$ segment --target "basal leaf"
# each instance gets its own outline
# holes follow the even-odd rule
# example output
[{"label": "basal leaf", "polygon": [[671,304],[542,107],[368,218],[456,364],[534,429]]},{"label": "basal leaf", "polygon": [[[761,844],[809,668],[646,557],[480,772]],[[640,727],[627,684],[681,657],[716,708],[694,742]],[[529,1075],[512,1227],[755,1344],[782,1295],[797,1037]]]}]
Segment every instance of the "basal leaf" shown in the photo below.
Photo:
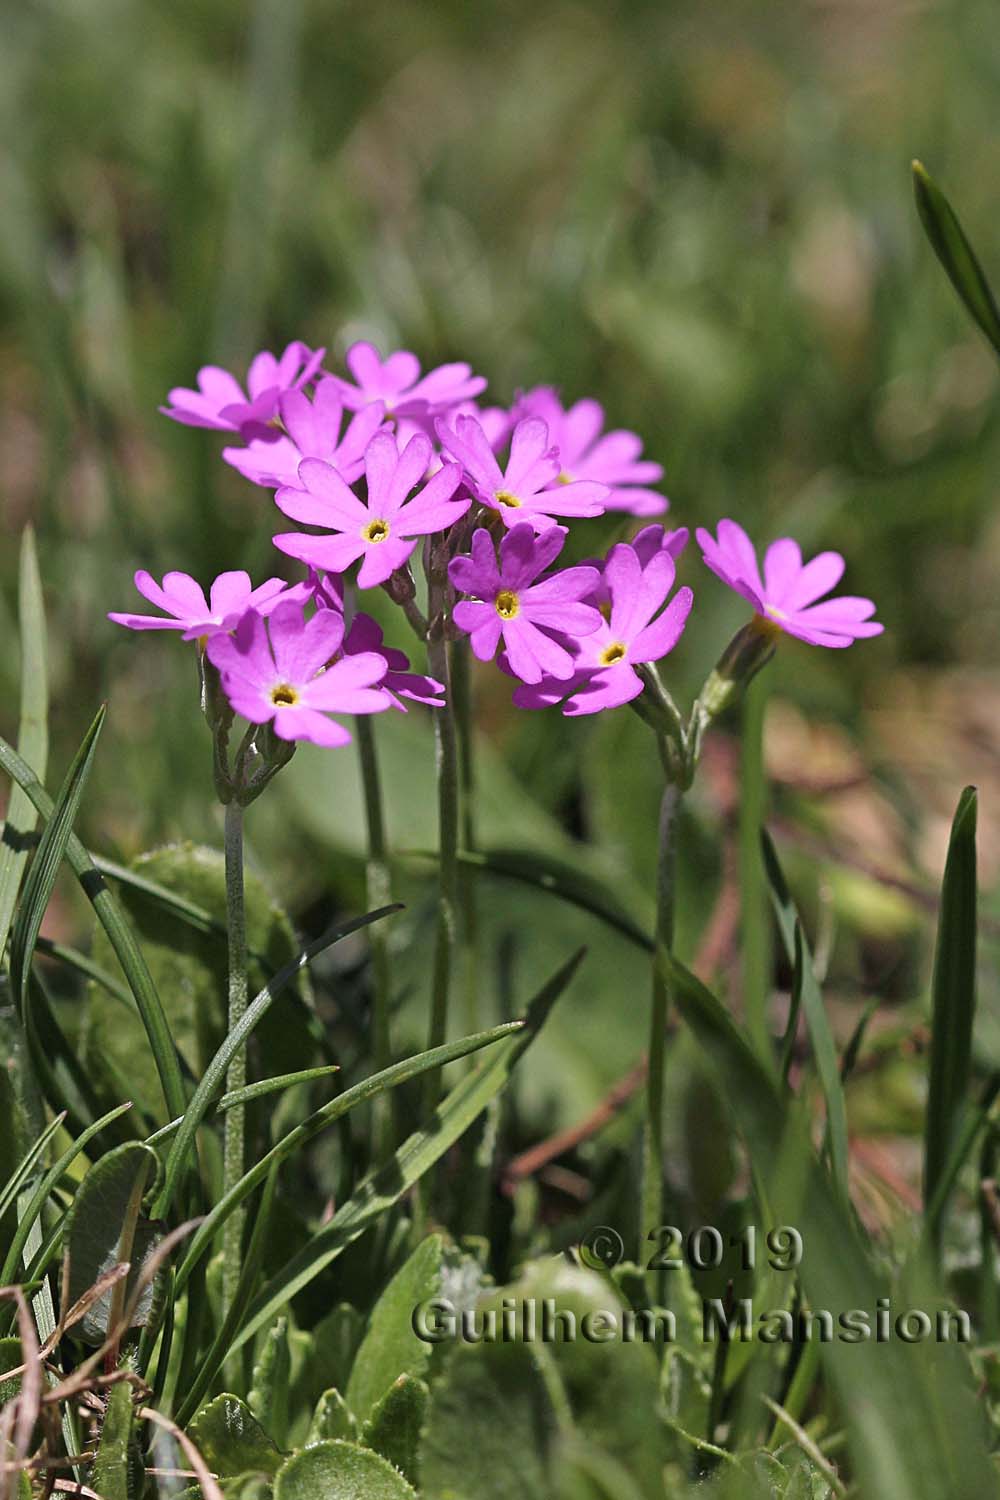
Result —
[{"label": "basal leaf", "polygon": [[391,1464],[370,1450],[342,1440],[324,1442],[303,1450],[286,1461],[275,1479],[274,1500],[415,1500],[416,1492]]}]

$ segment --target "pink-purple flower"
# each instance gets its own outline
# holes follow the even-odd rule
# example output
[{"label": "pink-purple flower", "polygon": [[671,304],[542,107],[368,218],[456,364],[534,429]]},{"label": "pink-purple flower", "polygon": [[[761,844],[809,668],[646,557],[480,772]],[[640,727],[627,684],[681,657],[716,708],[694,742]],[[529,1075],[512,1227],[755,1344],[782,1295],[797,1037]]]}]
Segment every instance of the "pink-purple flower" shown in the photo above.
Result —
[{"label": "pink-purple flower", "polygon": [[285,432],[272,427],[257,435],[244,447],[228,447],[223,450],[223,458],[253,483],[272,488],[297,485],[299,464],[306,458],[321,459],[336,469],[350,485],[363,474],[365,448],[383,424],[384,410],[380,402],[376,402],[353,415],[342,436],[341,431],[344,408],[337,382],[326,376],[317,383],[312,401],[302,390],[289,390],[280,399],[277,409]]},{"label": "pink-purple flower", "polygon": [[442,447],[461,464],[468,485],[483,504],[499,512],[508,528],[528,521],[537,532],[552,526],[556,517],[594,517],[603,513],[609,492],[604,483],[562,480],[558,451],[551,445],[545,421],[529,416],[514,426],[506,468],[502,469],[483,425],[474,417],[458,415],[453,422],[439,418],[436,428]]},{"label": "pink-purple flower", "polygon": [[515,405],[515,417],[538,417],[546,422],[550,441],[558,451],[562,482],[578,480],[595,481],[609,487],[603,508],[644,516],[660,514],[668,508],[667,497],[648,487],[663,478],[662,465],[641,458],[643,444],[638,435],[626,430],[604,431],[605,414],[600,404],[592,399],[583,399],[566,409],[554,388],[542,386],[522,394]]},{"label": "pink-purple flower", "polygon": [[351,346],[344,359],[354,383],[334,375],[346,406],[355,411],[376,401],[382,403],[387,413],[399,416],[418,416],[450,409],[460,402],[472,399],[484,390],[487,383],[485,378],[473,375],[467,363],[459,362],[442,365],[421,376],[421,365],[416,356],[408,351],[395,351],[383,360],[377,348],[369,342],[361,341]]},{"label": "pink-purple flower", "polygon": [[112,612],[107,617],[114,622],[136,630],[177,630],[183,632],[182,640],[190,640],[231,630],[249,608],[266,616],[283,601],[304,599],[307,593],[307,585],[288,585],[281,578],[270,578],[254,589],[248,574],[241,570],[221,573],[211,585],[208,600],[202,587],[186,573],[175,571],[166,573],[160,586],[146,570],[138,570],[134,576],[135,586],[142,596],[165,613],[161,615]]},{"label": "pink-purple flower", "polygon": [[168,392],[168,405],[160,409],[164,414],[185,425],[225,430],[241,430],[248,425],[267,424],[276,413],[281,396],[287,391],[299,389],[312,380],[318,371],[325,353],[325,349],[311,350],[302,341],[292,341],[278,357],[268,351],[260,351],[249,366],[246,392],[229,371],[210,365],[198,370],[198,389],[178,387]]},{"label": "pink-purple flower", "polygon": [[247,611],[232,634],[213,635],[205,650],[220,674],[222,685],[233,709],[253,724],[272,723],[275,734],[285,741],[306,740],[325,747],[349,744],[351,736],[343,726],[328,717],[329,713],[366,714],[383,711],[391,706],[390,696],[381,689],[387,666],[381,653],[363,652],[333,660],[343,645],[344,619],[336,610],[320,609],[306,620],[302,604],[284,601],[266,621],[256,610]]},{"label": "pink-purple flower", "polygon": [[[516,706],[539,709],[563,702],[563,714],[576,717],[620,706],[640,695],[644,685],[634,667],[662,659],[674,648],[683,630],[693,602],[692,590],[684,586],[666,603],[675,581],[675,563],[668,550],[661,548],[644,564],[634,544],[622,543],[612,547],[603,569],[603,582],[612,603],[607,621],[602,615],[598,629],[572,642],[573,671],[568,677],[548,676],[535,685],[519,686],[513,695]],[[520,677],[512,661],[502,663]]]},{"label": "pink-purple flower", "polygon": [[462,475],[456,464],[444,465],[412,498],[408,498],[426,473],[432,454],[431,442],[422,433],[412,437],[400,453],[392,433],[379,433],[368,445],[365,455],[367,499],[361,502],[333,467],[316,459],[304,460],[299,469],[299,488],[279,488],[275,498],[280,509],[295,521],[326,528],[330,535],[318,536],[294,532],[280,533],[272,539],[280,550],[313,566],[339,574],[361,557],[358,583],[363,589],[382,583],[407,562],[420,536],[444,530],[465,514],[471,502],[467,495],[452,500]]},{"label": "pink-purple flower", "polygon": [[346,656],[369,652],[377,653],[385,660],[387,670],[381,685],[389,696],[394,707],[405,713],[406,708],[401,699],[406,698],[429,707],[440,707],[444,705],[444,684],[429,676],[411,671],[408,656],[401,650],[385,645],[382,627],[368,614],[362,612],[355,615],[348,629],[343,649]]},{"label": "pink-purple flower", "polygon": [[879,635],[885,627],[871,618],[877,606],[869,598],[850,596],[824,598],[839,582],[846,566],[842,554],[826,551],[804,564],[798,543],[788,537],[773,542],[766,551],[762,576],[753,544],[744,529],[728,518],[719,521],[717,538],[700,527],[696,534],[706,564],[726,583],[748,601],[759,615],[776,627],[811,644],[837,648],[848,647],[855,639]]},{"label": "pink-purple flower", "polygon": [[501,539],[498,561],[491,535],[484,527],[475,531],[470,556],[455,557],[449,565],[449,578],[456,588],[476,598],[456,603],[453,614],[455,624],[470,635],[473,652],[480,660],[491,661],[502,638],[511,670],[526,683],[538,683],[543,677],[568,678],[574,670],[574,656],[554,637],[556,632],[572,638],[595,632],[603,622],[599,610],[581,601],[598,585],[598,570],[586,565],[568,568],[540,579],[562,549],[566,535],[565,528],[552,526],[537,536],[529,523],[514,526]]}]

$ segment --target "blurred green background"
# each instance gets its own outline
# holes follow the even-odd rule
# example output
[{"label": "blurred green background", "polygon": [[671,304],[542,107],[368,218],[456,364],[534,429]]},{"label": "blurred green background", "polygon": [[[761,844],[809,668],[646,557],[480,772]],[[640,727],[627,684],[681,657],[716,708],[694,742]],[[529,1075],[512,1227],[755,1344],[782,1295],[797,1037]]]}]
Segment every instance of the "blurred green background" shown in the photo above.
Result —
[{"label": "blurred green background", "polygon": [[[986,3],[835,0],[807,5],[511,3],[179,0],[38,0],[8,12],[0,64],[0,294],[0,623],[14,641],[17,538],[25,521],[37,526],[52,636],[53,784],[102,697],[111,709],[81,826],[90,844],[123,857],[172,838],[221,841],[192,657],[176,640],[117,631],[104,611],[133,607],[133,568],[275,572],[269,500],[222,464],[216,435],[176,426],[156,413],[166,391],[210,360],[243,369],[252,352],[300,336],[339,357],[357,336],[416,350],[426,365],[461,357],[488,376],[493,400],[550,381],[569,399],[592,393],[665,464],[674,525],[738,517],[761,542],[783,533],[846,553],[848,589],[876,597],[886,636],[838,654],[787,642],[772,673],[769,743],[775,829],[813,919],[848,1026],[870,994],[884,1000],[886,1037],[919,1042],[930,930],[928,894],[940,871],[947,821],[965,780],[983,787],[983,875],[991,888],[1000,866],[1000,684],[994,671],[1000,607],[996,488],[1000,395],[994,359],[957,304],[921,233],[910,195],[909,158],[920,155],[953,200],[988,266],[998,267],[1000,37]],[[493,670],[476,675],[481,730],[480,837],[566,856],[597,872],[648,923],[658,770],[644,727],[625,710],[590,724],[512,711],[508,682]],[[514,1004],[581,939],[593,949],[583,978],[527,1078],[540,1128],[576,1117],[637,1056],[645,1025],[643,964],[625,943],[580,914],[496,880],[479,888],[484,960],[480,1013]],[[253,863],[309,932],[333,903],[359,903],[362,830],[354,755],[303,750],[249,818]],[[716,898],[727,860],[735,775],[731,741],[718,734],[693,801],[685,837],[681,948],[692,958],[714,909],[719,941],[711,963],[738,1001],[733,924]],[[400,850],[433,846],[432,756],[426,715],[380,720],[392,839]],[[697,608],[668,676],[687,702],[745,612],[690,551],[681,567]],[[397,972],[414,1036],[426,1001],[420,963],[431,887],[409,867],[399,875],[411,909],[397,928]],[[16,652],[0,653],[0,731],[16,731]],[[1000,1058],[1000,997],[986,975],[980,1052]],[[580,523],[573,544],[585,556],[617,535],[612,522]],[[858,1081],[854,1122],[886,1123]],[[912,1084],[904,1084],[890,1125],[905,1125]],[[68,904],[55,918],[76,933],[82,915]]]}]

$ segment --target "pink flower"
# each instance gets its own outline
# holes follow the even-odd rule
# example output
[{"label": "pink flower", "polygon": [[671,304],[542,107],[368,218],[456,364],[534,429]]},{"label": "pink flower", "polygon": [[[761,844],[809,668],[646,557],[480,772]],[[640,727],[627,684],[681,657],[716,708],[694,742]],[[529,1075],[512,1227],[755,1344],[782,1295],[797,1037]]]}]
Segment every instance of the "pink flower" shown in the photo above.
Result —
[{"label": "pink flower", "polygon": [[[444,685],[428,676],[411,672],[409,660],[404,652],[384,645],[382,627],[367,613],[357,613],[347,630],[343,646],[343,654],[350,655],[373,650],[384,658],[387,669],[382,685],[389,695],[395,708],[405,712],[406,706],[399,700],[403,697],[435,707],[444,706]],[[344,598],[343,579],[336,575],[320,575],[311,569],[308,586],[318,608],[344,612]]]},{"label": "pink flower", "polygon": [[417,416],[428,411],[439,412],[478,395],[487,385],[485,378],[473,375],[467,363],[453,363],[440,366],[421,377],[421,367],[416,355],[407,351],[397,351],[382,359],[375,345],[362,341],[354,344],[347,352],[345,361],[355,383],[334,375],[348,409],[358,410],[376,401],[382,402],[387,413],[402,416]]},{"label": "pink flower", "polygon": [[379,686],[387,670],[384,658],[377,653],[360,653],[329,664],[343,644],[344,618],[333,610],[319,610],[307,621],[301,604],[284,601],[267,621],[254,609],[244,614],[233,635],[213,635],[205,650],[220,674],[223,688],[234,710],[253,724],[272,722],[275,734],[283,740],[307,740],[322,746],[339,746],[351,742],[348,730],[326,716],[330,713],[361,714],[380,712],[390,707],[390,698]]},{"label": "pink flower", "polygon": [[[540,709],[566,700],[562,712],[569,716],[589,714],[623,705],[640,695],[644,685],[634,666],[659,660],[674,648],[684,628],[693,600],[692,590],[685,586],[662,608],[675,582],[675,563],[669,552],[660,548],[644,566],[635,545],[624,543],[612,547],[604,567],[603,580],[612,602],[608,621],[602,618],[598,629],[573,643],[573,673],[567,678],[544,677],[536,686],[519,686],[513,695],[516,706]],[[510,662],[514,675],[521,676]]]},{"label": "pink flower", "polygon": [[625,511],[640,517],[659,514],[669,508],[667,498],[646,486],[661,480],[663,473],[662,465],[641,458],[642,441],[636,434],[624,429],[603,433],[605,418],[603,408],[593,399],[580,400],[568,409],[564,408],[556,389],[542,386],[522,394],[515,405],[515,417],[535,416],[546,421],[550,440],[558,451],[563,481],[585,480],[598,482],[608,487],[609,495],[604,504],[606,510]]},{"label": "pink flower", "polygon": [[755,550],[745,530],[732,520],[724,519],[718,523],[718,539],[700,527],[696,534],[706,564],[726,583],[747,600],[762,617],[776,627],[811,644],[837,648],[848,647],[855,639],[882,634],[883,625],[871,619],[876,607],[871,599],[851,596],[822,599],[842,578],[845,566],[844,558],[837,552],[823,552],[804,565],[799,545],[789,537],[772,542],[765,555],[762,579]]},{"label": "pink flower", "polygon": [[518,422],[513,431],[507,468],[502,471],[483,425],[473,417],[457,416],[453,428],[440,419],[435,426],[442,445],[462,466],[466,481],[481,502],[499,512],[508,528],[528,521],[537,532],[552,526],[554,516],[591,517],[602,514],[609,491],[601,482],[560,482],[560,463],[555,449],[550,446],[546,422],[532,417]]},{"label": "pink flower", "polygon": [[472,538],[472,555],[455,557],[449,565],[449,578],[456,588],[477,598],[457,603],[452,614],[456,626],[470,634],[473,652],[482,661],[492,660],[502,636],[512,671],[526,683],[537,683],[545,676],[567,678],[574,672],[574,657],[550,632],[561,632],[571,637],[595,632],[603,622],[598,610],[580,601],[597,586],[600,574],[591,566],[572,567],[535,582],[564,547],[566,528],[551,526],[539,537],[529,524],[519,524],[502,537],[498,565],[490,532],[481,527]]},{"label": "pink flower", "polygon": [[164,575],[162,588],[145,569],[134,574],[134,583],[141,595],[170,617],[114,612],[107,615],[110,620],[135,630],[178,630],[183,632],[182,640],[190,640],[231,630],[248,609],[254,609],[266,616],[283,601],[304,599],[306,586],[302,584],[289,586],[281,578],[271,578],[254,590],[249,576],[244,570],[221,573],[211,585],[208,601],[201,586],[189,575],[175,571]]},{"label": "pink flower", "polygon": [[362,475],[364,466],[364,453],[368,443],[383,424],[384,409],[378,401],[354,415],[342,437],[340,433],[343,415],[343,405],[337,383],[329,376],[318,381],[312,402],[301,389],[289,390],[279,399],[278,410],[285,432],[270,427],[263,435],[255,436],[246,447],[228,447],[223,450],[223,458],[253,483],[273,488],[297,485],[299,464],[307,457],[321,459],[336,469],[350,485]]},{"label": "pink flower", "polygon": [[311,350],[301,341],[294,341],[287,346],[279,358],[266,350],[257,354],[249,367],[246,393],[231,373],[216,366],[204,366],[198,373],[198,389],[174,388],[168,394],[168,405],[159,409],[166,415],[186,425],[226,430],[240,430],[249,424],[266,424],[274,416],[282,393],[300,388],[312,380],[321,365],[325,349]]},{"label": "pink flower", "polygon": [[432,450],[430,441],[420,433],[410,439],[401,454],[391,433],[379,433],[366,449],[367,504],[360,501],[333,467],[316,459],[305,459],[299,469],[300,488],[281,487],[275,497],[279,508],[294,520],[328,529],[333,535],[316,536],[293,532],[277,534],[272,540],[280,550],[311,565],[337,573],[345,571],[358,557],[363,559],[357,582],[364,589],[384,582],[408,560],[416,545],[416,537],[446,529],[463,515],[471,503],[468,496],[450,500],[462,477],[457,465],[442,467],[412,499],[407,499],[427,470]]}]

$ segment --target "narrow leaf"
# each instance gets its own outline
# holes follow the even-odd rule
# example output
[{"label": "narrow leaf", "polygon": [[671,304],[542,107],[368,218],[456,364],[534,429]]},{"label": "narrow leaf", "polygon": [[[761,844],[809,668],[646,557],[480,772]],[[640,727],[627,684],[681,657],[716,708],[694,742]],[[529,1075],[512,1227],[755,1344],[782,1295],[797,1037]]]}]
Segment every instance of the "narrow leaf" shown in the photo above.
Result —
[{"label": "narrow leaf", "polygon": [[[33,530],[29,525],[22,535],[19,582],[20,668],[20,715],[18,733],[18,751],[43,782],[47,769],[48,735],[47,725],[48,711],[47,648],[44,608]],[[0,846],[0,959],[6,945],[27,854],[27,845],[36,825],[36,814],[31,801],[20,787],[14,787],[10,796]]]},{"label": "narrow leaf", "polygon": [[989,284],[976,255],[950,203],[918,160],[912,163],[914,189],[919,216],[932,246],[961,301],[996,351],[1000,355],[1000,312]]},{"label": "narrow leaf", "polygon": [[977,914],[976,859],[977,792],[967,787],[960,797],[952,828],[942,888],[932,987],[932,1022],[929,1087],[926,1118],[924,1187],[925,1206],[934,1201],[948,1161],[954,1150],[968,1096],[975,1001],[975,971]]}]

